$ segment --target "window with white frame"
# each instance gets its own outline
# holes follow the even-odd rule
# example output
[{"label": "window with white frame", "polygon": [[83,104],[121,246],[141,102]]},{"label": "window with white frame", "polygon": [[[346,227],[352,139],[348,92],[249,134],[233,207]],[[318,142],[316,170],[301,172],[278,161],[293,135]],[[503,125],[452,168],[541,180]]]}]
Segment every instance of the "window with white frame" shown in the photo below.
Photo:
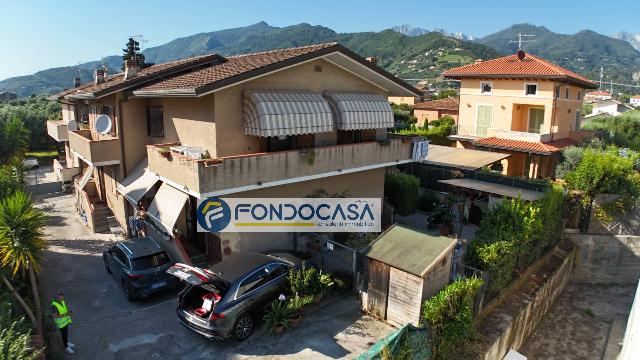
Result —
[{"label": "window with white frame", "polygon": [[534,96],[537,94],[538,84],[527,83],[526,85],[525,83],[525,95],[528,96]]},{"label": "window with white frame", "polygon": [[492,82],[481,82],[480,86],[482,95],[483,94],[491,94],[492,92]]}]

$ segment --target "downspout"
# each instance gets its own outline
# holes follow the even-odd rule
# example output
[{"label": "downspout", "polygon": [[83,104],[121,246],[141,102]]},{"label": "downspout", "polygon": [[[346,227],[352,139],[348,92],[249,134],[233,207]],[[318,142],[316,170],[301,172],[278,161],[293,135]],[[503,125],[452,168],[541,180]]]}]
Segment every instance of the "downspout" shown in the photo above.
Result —
[{"label": "downspout", "polygon": [[[556,89],[558,88],[557,87],[561,86],[555,82],[554,83],[554,91],[553,95],[552,112],[552,116],[550,128],[551,139],[550,137],[551,142],[554,140],[553,127],[555,123],[557,107],[557,100],[560,94],[560,91]],[[551,158],[556,155],[550,154],[549,157],[549,161],[551,161]],[[554,175],[555,170],[552,170],[552,174]],[[549,165],[547,162],[547,166]]]}]

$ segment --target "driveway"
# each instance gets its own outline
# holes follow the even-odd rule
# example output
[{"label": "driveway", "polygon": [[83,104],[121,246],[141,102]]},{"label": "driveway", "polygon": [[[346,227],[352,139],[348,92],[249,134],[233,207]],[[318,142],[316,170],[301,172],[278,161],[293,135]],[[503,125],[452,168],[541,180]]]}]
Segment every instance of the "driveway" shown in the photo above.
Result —
[{"label": "driveway", "polygon": [[302,358],[306,359],[349,358],[367,349],[371,344],[387,335],[393,328],[360,313],[357,300],[350,296],[343,297],[306,316],[296,328],[278,336],[271,335],[260,328],[246,341],[241,343],[208,341],[179,325],[175,313],[176,293],[165,293],[155,297],[132,303],[128,302],[114,279],[105,272],[101,256],[102,250],[113,241],[110,234],[92,234],[83,224],[75,212],[73,195],[57,194],[34,198],[40,208],[44,209],[50,218],[46,231],[49,247],[44,253],[43,270],[38,278],[46,311],[50,300],[59,289],[64,291],[68,305],[73,314],[73,323],[70,328],[70,341],[76,344],[76,355],[62,354],[59,336],[49,318],[45,320],[46,330],[49,334],[51,352],[56,358],[75,359],[239,359],[253,358],[272,359]]}]

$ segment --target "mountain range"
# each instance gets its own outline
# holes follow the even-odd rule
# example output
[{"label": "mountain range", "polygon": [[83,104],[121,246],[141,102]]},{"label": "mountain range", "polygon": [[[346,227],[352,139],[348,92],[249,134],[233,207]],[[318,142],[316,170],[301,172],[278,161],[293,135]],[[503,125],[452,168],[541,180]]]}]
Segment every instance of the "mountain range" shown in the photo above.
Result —
[{"label": "mountain range", "polygon": [[621,32],[616,33],[611,37],[618,39],[626,41],[630,43],[636,50],[640,51],[640,34],[633,34],[625,31],[621,31]]},{"label": "mountain range", "polygon": [[[159,63],[216,51],[223,56],[319,43],[337,41],[364,57],[373,56],[378,57],[378,64],[397,76],[407,79],[427,79],[431,82],[438,82],[443,71],[449,68],[470,63],[477,59],[488,59],[515,52],[517,45],[509,41],[517,39],[517,33],[536,35],[527,39],[534,41],[523,44],[524,49],[593,79],[598,78],[601,65],[605,70],[605,80],[630,83],[633,72],[640,72],[640,54],[627,41],[610,37],[586,30],[571,35],[557,34],[544,27],[527,24],[519,24],[471,42],[469,35],[450,33],[444,30],[429,31],[405,25],[378,32],[338,33],[326,27],[309,25],[305,23],[284,27],[273,27],[263,21],[249,26],[197,34],[176,39],[162,45],[145,49],[146,62]],[[31,75],[10,78],[0,81],[0,92],[11,91],[22,97],[37,94],[53,93],[72,86],[73,77],[80,76],[83,83],[91,80],[93,70],[102,64],[108,67],[110,73],[119,72],[122,62],[121,55],[112,55],[103,59],[72,66],[47,69]]]},{"label": "mountain range", "polygon": [[460,32],[451,32],[441,28],[435,28],[432,30],[428,30],[423,28],[417,27],[413,27],[404,23],[403,25],[395,26],[391,28],[393,30],[405,35],[410,36],[418,36],[426,34],[430,32],[437,32],[450,37],[456,38],[462,40],[472,41],[477,39],[477,37]]}]

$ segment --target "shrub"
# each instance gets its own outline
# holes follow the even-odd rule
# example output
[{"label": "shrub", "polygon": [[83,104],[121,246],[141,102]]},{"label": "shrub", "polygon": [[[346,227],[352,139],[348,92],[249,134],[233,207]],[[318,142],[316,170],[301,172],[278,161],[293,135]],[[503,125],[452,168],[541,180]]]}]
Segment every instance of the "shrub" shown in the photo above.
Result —
[{"label": "shrub", "polygon": [[440,204],[439,198],[431,191],[427,191],[419,196],[417,204],[417,208],[422,211],[431,212]]},{"label": "shrub", "polygon": [[474,278],[458,279],[445,287],[437,294],[424,303],[422,309],[423,320],[429,325],[429,343],[433,354],[432,359],[454,359],[463,358],[462,353],[464,353],[466,343],[475,336],[475,331],[473,315],[473,307],[475,295],[484,282],[480,279]]},{"label": "shrub", "polygon": [[320,294],[323,290],[323,284],[321,281],[322,272],[314,267],[307,267],[304,262],[300,268],[291,270],[288,275],[289,290],[293,296],[312,296]]},{"label": "shrub", "polygon": [[404,173],[399,173],[395,174],[390,174],[385,177],[385,196],[400,215],[408,215],[414,213],[416,208],[418,195],[419,179],[412,175]]},{"label": "shrub", "polygon": [[263,318],[265,324],[270,330],[272,333],[276,327],[283,327],[286,329],[290,327],[290,320],[292,312],[287,306],[285,301],[276,300],[272,303],[270,308],[266,312]]}]

